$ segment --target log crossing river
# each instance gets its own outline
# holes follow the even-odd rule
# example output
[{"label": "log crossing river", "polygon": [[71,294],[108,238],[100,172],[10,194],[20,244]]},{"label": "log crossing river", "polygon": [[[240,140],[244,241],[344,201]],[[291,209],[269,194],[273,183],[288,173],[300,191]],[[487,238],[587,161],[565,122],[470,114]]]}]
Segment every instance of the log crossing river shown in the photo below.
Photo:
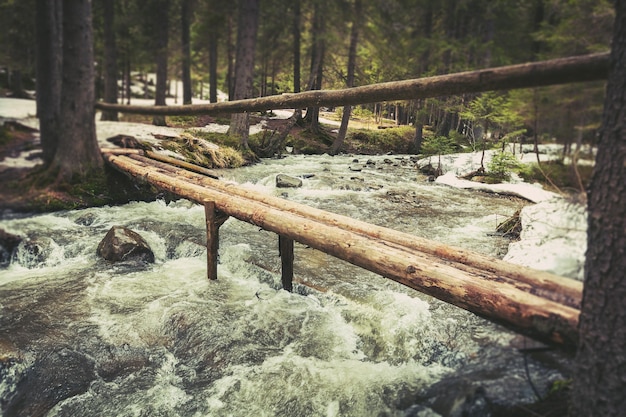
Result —
[{"label": "log crossing river", "polygon": [[117,150],[104,153],[105,160],[117,170],[179,196],[204,205],[207,216],[207,265],[209,279],[216,279],[219,236],[218,229],[225,219],[217,220],[215,214],[225,214],[278,234],[283,262],[283,287],[291,291],[293,270],[293,241],[299,242],[454,305],[504,325],[516,331],[547,342],[560,344],[567,348],[575,347],[577,339],[577,327],[582,289],[581,282],[514,265],[473,252],[445,245],[275,197],[252,191],[231,183],[222,182],[205,169],[147,152],[132,150]]}]

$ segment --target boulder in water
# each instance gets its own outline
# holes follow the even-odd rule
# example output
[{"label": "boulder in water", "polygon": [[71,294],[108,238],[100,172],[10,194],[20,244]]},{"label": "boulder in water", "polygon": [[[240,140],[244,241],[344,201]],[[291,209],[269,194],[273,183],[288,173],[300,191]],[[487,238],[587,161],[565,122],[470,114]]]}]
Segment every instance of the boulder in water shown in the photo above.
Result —
[{"label": "boulder in water", "polygon": [[13,255],[17,247],[22,240],[21,236],[14,235],[5,231],[0,228],[0,268],[8,266]]},{"label": "boulder in water", "polygon": [[21,241],[14,250],[12,256],[12,261],[27,268],[36,268],[44,265],[51,266],[55,265],[61,262],[63,249],[50,237],[43,236]]},{"label": "boulder in water", "polygon": [[112,262],[127,261],[140,261],[154,263],[154,254],[145,239],[135,232],[125,227],[119,226],[113,226],[98,246],[97,250],[97,254],[107,260]]},{"label": "boulder in water", "polygon": [[3,411],[5,416],[44,416],[57,404],[65,399],[87,392],[91,384],[96,378],[93,360],[84,354],[79,352],[64,348],[57,351],[45,353],[35,361],[28,369],[24,370],[20,380],[17,384],[16,391],[12,396],[7,404],[3,404]]},{"label": "boulder in water", "polygon": [[302,186],[302,180],[298,178],[283,174],[278,174],[276,177],[276,187],[281,188],[297,188]]}]

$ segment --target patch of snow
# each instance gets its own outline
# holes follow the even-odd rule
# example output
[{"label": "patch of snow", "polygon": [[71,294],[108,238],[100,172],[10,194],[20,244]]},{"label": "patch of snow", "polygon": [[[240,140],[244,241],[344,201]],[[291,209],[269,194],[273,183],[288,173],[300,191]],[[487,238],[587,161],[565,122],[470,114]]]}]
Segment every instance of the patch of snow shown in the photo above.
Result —
[{"label": "patch of snow", "polygon": [[17,157],[7,157],[0,161],[0,173],[12,168],[32,168],[39,164],[43,163],[43,160],[39,157],[35,155],[41,154],[41,150],[35,149],[23,152]]},{"label": "patch of snow", "polygon": [[479,191],[518,196],[535,203],[549,200],[558,197],[557,194],[544,190],[538,184],[516,183],[486,184],[457,178],[451,171],[441,176],[437,177],[436,182],[457,188],[479,190]]},{"label": "patch of snow", "polygon": [[21,119],[34,118],[36,115],[36,101],[34,100],[10,98],[0,98],[0,119]]},{"label": "patch of snow", "polygon": [[110,147],[114,146],[105,139],[121,134],[132,136],[141,141],[145,141],[152,144],[158,144],[159,140],[153,135],[160,135],[172,137],[178,137],[186,129],[163,126],[157,126],[149,124],[124,122],[102,121],[98,120],[96,124],[96,131],[99,143],[103,147]]},{"label": "patch of snow", "polygon": [[519,241],[510,244],[508,254],[504,257],[505,261],[537,269],[580,280],[584,280],[584,265],[587,242],[587,217],[585,205],[568,202],[564,199],[554,199],[537,204],[524,207],[521,212],[522,230]]}]

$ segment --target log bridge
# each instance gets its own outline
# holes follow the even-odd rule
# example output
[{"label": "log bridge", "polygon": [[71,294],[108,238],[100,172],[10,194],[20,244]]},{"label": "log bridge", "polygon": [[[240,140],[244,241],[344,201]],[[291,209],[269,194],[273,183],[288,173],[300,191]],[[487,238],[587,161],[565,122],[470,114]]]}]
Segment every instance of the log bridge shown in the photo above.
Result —
[{"label": "log bridge", "polygon": [[556,344],[568,350],[576,348],[578,336],[577,328],[582,292],[582,282],[519,266],[464,249],[452,247],[405,233],[382,227],[247,189],[236,184],[221,181],[212,171],[149,151],[122,149],[103,149],[104,159],[114,168],[138,180],[203,205],[206,214],[207,254],[208,279],[217,279],[217,260],[219,241],[219,228],[229,216],[278,234],[281,260],[283,289],[292,291],[294,252],[294,241],[301,243],[405,285],[411,288],[462,308],[521,333],[550,344]]}]

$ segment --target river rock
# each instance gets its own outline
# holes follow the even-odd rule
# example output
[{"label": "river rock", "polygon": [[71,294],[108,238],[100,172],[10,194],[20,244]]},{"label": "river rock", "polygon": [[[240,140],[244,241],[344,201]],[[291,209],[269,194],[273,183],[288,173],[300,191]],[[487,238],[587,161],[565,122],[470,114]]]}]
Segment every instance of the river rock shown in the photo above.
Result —
[{"label": "river rock", "polygon": [[122,148],[137,149],[143,149],[146,147],[140,143],[135,137],[127,135],[122,134],[117,135],[106,139],[106,140],[111,143],[117,146]]},{"label": "river rock", "polygon": [[301,187],[303,183],[301,179],[284,174],[278,174],[276,177],[276,187],[281,188],[296,188]]},{"label": "river rock", "polygon": [[154,254],[145,239],[135,232],[125,227],[119,226],[113,226],[98,246],[97,250],[97,254],[107,260],[112,262],[127,261],[140,261],[154,263]]},{"label": "river rock", "polygon": [[54,240],[49,237],[44,236],[21,241],[14,250],[12,256],[12,261],[27,268],[35,268],[43,265],[52,266],[61,262],[62,258],[62,249]]},{"label": "river rock", "polygon": [[44,416],[57,404],[63,400],[87,392],[91,384],[96,378],[93,360],[82,353],[64,348],[57,351],[45,353],[40,357],[26,370],[17,385],[17,390],[10,399],[7,404],[3,404],[3,411],[5,416]]},{"label": "river rock", "polygon": [[0,268],[8,266],[13,255],[17,247],[22,240],[21,236],[14,235],[5,231],[0,228]]}]

